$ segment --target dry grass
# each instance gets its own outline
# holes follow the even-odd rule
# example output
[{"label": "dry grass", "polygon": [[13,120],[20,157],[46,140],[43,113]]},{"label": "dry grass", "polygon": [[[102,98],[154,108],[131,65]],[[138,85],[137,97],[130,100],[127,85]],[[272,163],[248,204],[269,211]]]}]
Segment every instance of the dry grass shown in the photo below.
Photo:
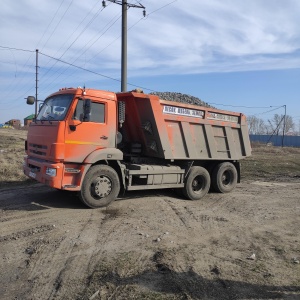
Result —
[{"label": "dry grass", "polygon": [[272,180],[282,180],[286,178],[291,180],[296,178],[300,179],[300,148],[288,147],[282,147],[268,146],[264,144],[254,144],[252,150],[252,156],[242,161],[242,178],[252,179],[256,179],[261,178]]},{"label": "dry grass", "polygon": [[23,170],[22,166],[24,159],[25,154],[24,145],[27,135],[27,131],[25,130],[4,129],[0,129],[0,187],[6,186],[8,184],[16,184],[25,183],[31,181],[23,174]]},{"label": "dry grass", "polygon": [[[252,156],[242,161],[242,179],[257,179],[262,178],[272,180],[282,180],[286,179],[291,180],[296,178],[300,179],[300,148],[267,146],[262,144],[253,144]],[[25,153],[24,148],[24,142],[27,136],[27,130],[0,129],[0,188],[9,184],[25,184],[23,183],[33,182],[23,174],[22,166]]]}]

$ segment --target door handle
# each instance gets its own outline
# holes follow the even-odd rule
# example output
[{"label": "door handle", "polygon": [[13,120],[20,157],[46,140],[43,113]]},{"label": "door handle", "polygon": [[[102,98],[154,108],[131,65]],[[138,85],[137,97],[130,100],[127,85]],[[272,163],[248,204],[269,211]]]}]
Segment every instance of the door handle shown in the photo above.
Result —
[{"label": "door handle", "polygon": [[100,137],[100,138],[105,140],[109,138],[108,137],[103,135],[103,136]]}]

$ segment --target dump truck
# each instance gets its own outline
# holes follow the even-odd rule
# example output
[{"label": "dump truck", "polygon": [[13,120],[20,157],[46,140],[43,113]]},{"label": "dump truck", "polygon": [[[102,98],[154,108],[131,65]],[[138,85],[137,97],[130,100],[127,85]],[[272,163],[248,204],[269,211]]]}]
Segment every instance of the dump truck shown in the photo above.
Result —
[{"label": "dump truck", "polygon": [[[24,174],[39,182],[56,189],[75,192],[84,204],[92,208],[107,206],[125,191],[172,188],[185,198],[192,200],[200,200],[211,190],[221,193],[231,192],[240,181],[240,160],[252,154],[245,114],[195,105],[163,100],[157,96],[145,94],[139,90],[117,93],[101,90],[81,88],[63,88],[47,97],[34,121],[29,126],[25,149]],[[26,102],[32,103],[37,100],[30,95]]]}]

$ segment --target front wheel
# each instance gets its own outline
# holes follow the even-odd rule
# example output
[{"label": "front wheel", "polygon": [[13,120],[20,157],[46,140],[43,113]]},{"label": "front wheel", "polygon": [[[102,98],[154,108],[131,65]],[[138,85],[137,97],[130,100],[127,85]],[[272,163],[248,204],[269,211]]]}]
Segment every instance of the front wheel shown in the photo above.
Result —
[{"label": "front wheel", "polygon": [[210,176],[208,172],[205,168],[197,166],[193,166],[190,170],[187,176],[187,177],[183,191],[184,194],[188,199],[193,200],[198,200],[202,198],[208,193],[210,186]]},{"label": "front wheel", "polygon": [[212,186],[214,190],[215,191],[221,193],[227,193],[231,191],[236,187],[237,183],[238,176],[237,171],[235,167],[232,163],[228,162],[224,162],[219,164],[214,168],[212,175]]},{"label": "front wheel", "polygon": [[79,193],[80,200],[89,207],[94,208],[98,208],[107,206],[116,199],[119,193],[120,189],[120,183],[118,175],[114,169],[106,165],[95,165],[90,168],[85,177],[82,184],[81,190]]}]

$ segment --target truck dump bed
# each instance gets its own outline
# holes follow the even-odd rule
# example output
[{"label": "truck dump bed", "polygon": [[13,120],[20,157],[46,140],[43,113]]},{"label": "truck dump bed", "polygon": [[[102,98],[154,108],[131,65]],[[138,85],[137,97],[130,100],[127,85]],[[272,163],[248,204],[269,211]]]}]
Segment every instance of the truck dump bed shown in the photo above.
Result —
[{"label": "truck dump bed", "polygon": [[131,92],[117,94],[118,101],[124,101],[126,105],[126,116],[124,124],[121,130],[124,144],[131,145],[133,151],[137,152],[141,155],[173,160],[239,160],[251,154],[251,150],[246,118],[243,114],[199,106],[170,101],[162,100],[157,96],[140,93]]}]

